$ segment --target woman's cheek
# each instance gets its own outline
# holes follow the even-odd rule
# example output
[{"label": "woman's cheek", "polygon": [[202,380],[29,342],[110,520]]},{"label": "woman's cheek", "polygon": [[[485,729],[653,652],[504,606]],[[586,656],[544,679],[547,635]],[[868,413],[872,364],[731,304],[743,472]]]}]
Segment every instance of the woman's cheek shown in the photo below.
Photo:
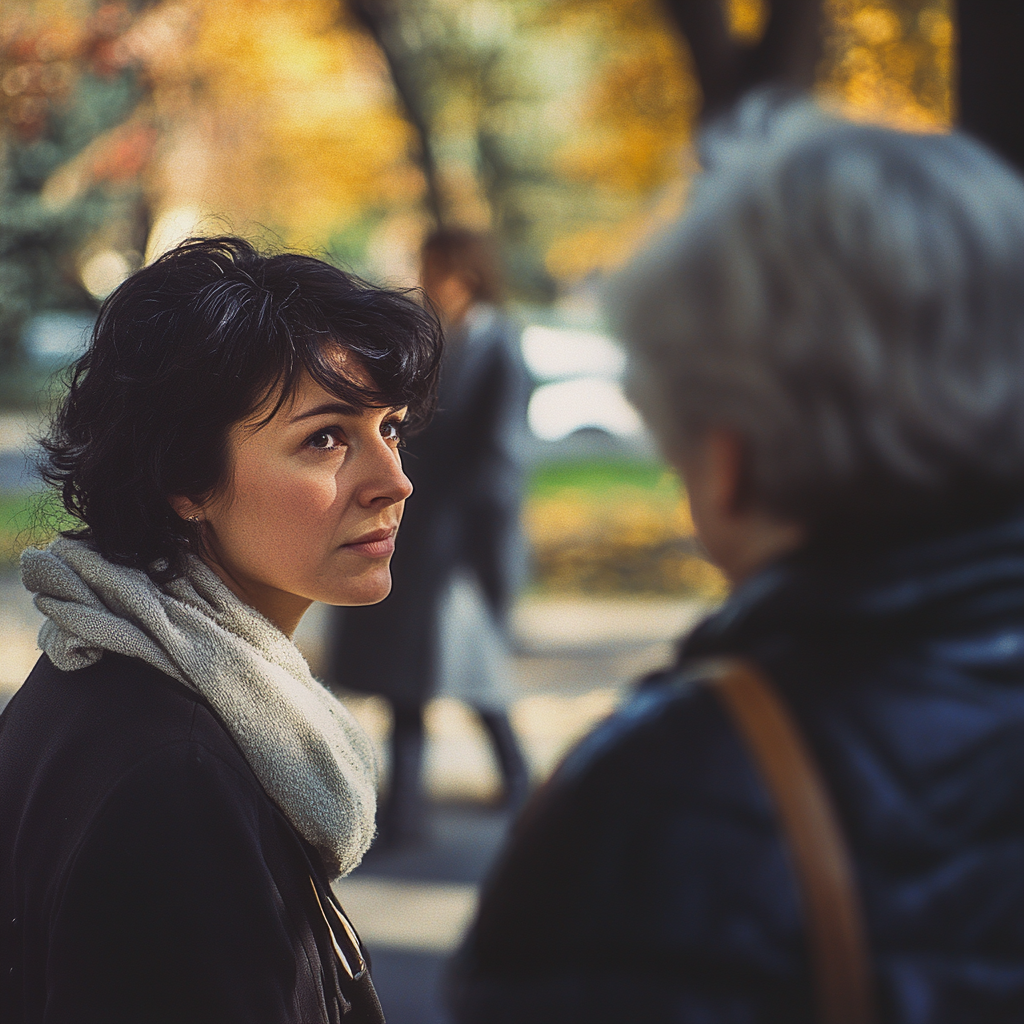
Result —
[{"label": "woman's cheek", "polygon": [[280,529],[288,531],[301,524],[305,525],[312,515],[316,515],[322,502],[321,489],[302,478],[287,480],[280,480],[277,485],[268,489],[264,506],[264,514],[272,518]]}]

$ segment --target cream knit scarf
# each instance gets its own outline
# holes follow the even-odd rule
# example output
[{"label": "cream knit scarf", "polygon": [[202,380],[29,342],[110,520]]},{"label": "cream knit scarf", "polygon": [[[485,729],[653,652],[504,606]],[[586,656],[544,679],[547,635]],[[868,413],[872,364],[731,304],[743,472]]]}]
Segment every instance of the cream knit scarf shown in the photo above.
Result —
[{"label": "cream knit scarf", "polygon": [[27,549],[22,556],[22,578],[46,620],[39,633],[39,644],[57,668],[71,672],[99,661],[105,650],[139,658],[202,695],[218,713],[266,791],[299,832],[318,850],[332,874],[346,874],[358,865],[374,836],[377,770],[373,744],[348,710],[312,677],[306,661],[288,637],[234,595],[210,568],[193,556],[184,577],[159,587],[145,572],[109,563],[84,541],[59,538],[46,550]]}]

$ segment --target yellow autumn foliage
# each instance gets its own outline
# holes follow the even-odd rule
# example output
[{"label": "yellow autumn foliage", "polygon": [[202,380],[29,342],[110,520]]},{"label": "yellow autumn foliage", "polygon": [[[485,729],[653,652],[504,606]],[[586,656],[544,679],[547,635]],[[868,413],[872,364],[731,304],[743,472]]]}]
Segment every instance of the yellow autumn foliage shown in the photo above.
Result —
[{"label": "yellow autumn foliage", "polygon": [[164,128],[165,146],[150,186],[157,214],[186,210],[216,215],[238,231],[265,224],[290,244],[325,247],[334,233],[367,213],[416,209],[423,192],[422,175],[411,158],[412,134],[398,107],[386,65],[373,42],[359,28],[339,17],[337,5],[325,0],[186,0],[160,5],[140,21],[133,38],[153,83],[154,106]]},{"label": "yellow autumn foliage", "polygon": [[524,509],[523,523],[533,557],[535,584],[549,592],[609,592],[624,591],[670,594],[696,594],[716,600],[725,594],[728,585],[721,573],[701,556],[694,538],[694,526],[688,502],[676,475],[667,469],[656,487],[620,482],[607,482],[601,487],[568,485],[551,489],[543,488],[529,495]]},{"label": "yellow autumn foliage", "polygon": [[767,0],[727,0],[726,11],[730,32],[738,40],[751,44],[757,42],[763,34],[769,12]]},{"label": "yellow autumn foliage", "polygon": [[[443,207],[453,222],[495,226],[523,250],[515,257],[522,266],[541,266],[563,287],[617,267],[683,206],[694,163],[690,145],[701,98],[686,42],[669,25],[660,0],[401,0],[392,6],[412,50],[444,57],[422,65],[419,88],[431,93],[429,125]],[[358,235],[360,256],[380,250],[413,256],[426,221],[424,179],[414,156],[418,142],[402,114],[385,61],[373,41],[349,18],[344,0],[161,0],[137,10],[135,26],[123,40],[140,67],[147,116],[159,133],[157,156],[146,182],[157,250],[196,226],[252,232],[264,225],[294,246],[329,247],[339,236]],[[942,130],[952,122],[953,0],[824,0],[825,46],[818,79],[821,97],[848,114],[916,130]],[[764,31],[770,0],[722,0],[734,37],[753,44]],[[57,22],[87,19],[100,0],[11,0],[10,8]],[[388,276],[375,256],[365,270]]]},{"label": "yellow autumn foliage", "polygon": [[[566,284],[620,267],[646,238],[679,212],[685,197],[685,181],[696,165],[688,152],[700,99],[687,48],[671,30],[657,0],[562,0],[560,7],[568,25],[585,21],[589,31],[600,31],[607,41],[582,104],[583,115],[574,133],[552,161],[556,173],[609,195],[608,220],[568,226],[551,241],[545,258],[548,270]],[[821,101],[849,116],[918,131],[947,130],[952,122],[952,57],[954,33],[950,0],[931,0],[922,6],[893,0],[824,0],[825,47],[818,75]],[[751,44],[762,36],[769,9],[768,0],[723,0],[732,35]]]},{"label": "yellow autumn foliage", "polygon": [[824,99],[838,106],[846,115],[912,131],[940,131],[949,129],[953,119],[952,76],[954,34],[951,0],[933,0],[923,6],[873,0],[825,0],[825,11],[830,29],[826,37],[826,50],[819,78],[819,89]]}]

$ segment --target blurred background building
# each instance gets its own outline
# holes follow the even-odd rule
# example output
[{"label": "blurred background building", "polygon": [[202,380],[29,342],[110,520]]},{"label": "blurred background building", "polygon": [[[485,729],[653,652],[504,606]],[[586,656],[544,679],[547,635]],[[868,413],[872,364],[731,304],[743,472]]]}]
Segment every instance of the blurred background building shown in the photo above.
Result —
[{"label": "blurred background building", "polygon": [[[599,309],[602,282],[651,234],[683,209],[697,158],[691,145],[699,120],[758,79],[807,86],[847,114],[922,131],[940,131],[979,108],[977,95],[1002,90],[979,73],[955,88],[955,55],[980,52],[958,44],[953,0],[775,0],[596,0],[6,0],[0,10],[0,561],[0,705],[34,662],[36,618],[17,582],[14,559],[25,544],[44,542],[62,520],[53,504],[40,504],[28,461],[33,434],[60,384],[58,372],[80,351],[100,301],[132,271],[189,234],[234,233],[318,253],[374,281],[414,286],[422,238],[437,225],[488,229],[500,243],[533,389],[529,408],[531,477],[523,515],[533,557],[533,579],[514,616],[519,694],[512,716],[539,779],[570,743],[613,707],[630,678],[669,659],[673,639],[724,593],[722,577],[700,557],[680,482],[662,463],[619,385],[624,358]],[[444,1020],[434,992],[439,963],[456,939],[506,822],[483,807],[497,780],[482,738],[464,709],[442,699],[429,710],[428,782],[441,806],[430,850],[370,864],[344,886],[342,898],[374,948],[382,997],[392,1022]],[[314,611],[299,636],[315,667],[322,656],[321,617]],[[385,711],[371,697],[354,704],[375,735],[386,735]],[[797,53],[785,25],[810,17],[813,41]],[[713,7],[721,37],[706,36],[693,14]],[[1004,38],[1021,42],[1020,24]]]}]

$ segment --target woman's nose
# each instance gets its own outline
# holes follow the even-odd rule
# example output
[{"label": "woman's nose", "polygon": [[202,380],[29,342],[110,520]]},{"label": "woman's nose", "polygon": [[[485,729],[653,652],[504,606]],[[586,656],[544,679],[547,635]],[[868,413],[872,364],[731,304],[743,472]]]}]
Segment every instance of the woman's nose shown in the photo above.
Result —
[{"label": "woman's nose", "polygon": [[366,452],[365,477],[360,486],[360,500],[365,505],[383,507],[403,501],[413,493],[413,485],[402,469],[399,452],[381,439],[380,443],[372,445],[372,450]]}]

